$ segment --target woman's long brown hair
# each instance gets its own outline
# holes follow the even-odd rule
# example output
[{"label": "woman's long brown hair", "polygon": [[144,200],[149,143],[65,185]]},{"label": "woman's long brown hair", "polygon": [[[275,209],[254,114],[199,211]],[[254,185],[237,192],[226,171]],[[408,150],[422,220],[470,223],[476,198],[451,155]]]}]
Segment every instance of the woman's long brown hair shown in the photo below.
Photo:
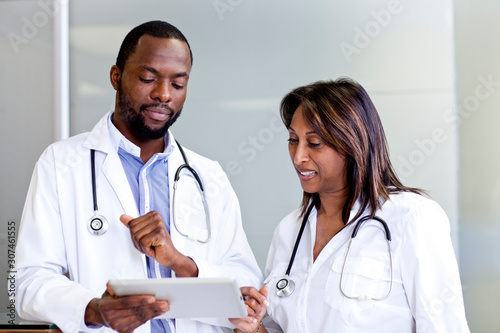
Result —
[{"label": "woman's long brown hair", "polygon": [[[377,111],[366,91],[361,85],[349,78],[343,78],[333,81],[319,81],[293,90],[284,97],[281,103],[280,111],[283,122],[288,129],[298,105],[302,105],[303,115],[311,127],[322,139],[325,143],[335,149],[346,158],[346,169],[348,189],[348,195],[342,211],[342,218],[345,224],[348,222],[351,210],[355,202],[359,200],[360,208],[357,214],[351,221],[355,221],[369,206],[370,215],[374,216],[376,211],[389,198],[389,194],[399,192],[410,192],[422,194],[420,189],[404,186],[398,178],[390,161],[386,137]],[[309,202],[319,208],[321,204],[318,193],[304,193],[302,203],[302,216],[305,212]]]}]

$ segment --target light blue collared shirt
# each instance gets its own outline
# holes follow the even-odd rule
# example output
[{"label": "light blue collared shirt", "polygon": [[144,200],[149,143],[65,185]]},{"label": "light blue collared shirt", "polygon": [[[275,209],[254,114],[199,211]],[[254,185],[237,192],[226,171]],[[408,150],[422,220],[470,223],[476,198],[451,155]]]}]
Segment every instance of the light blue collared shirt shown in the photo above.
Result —
[{"label": "light blue collared shirt", "polygon": [[[112,144],[117,151],[128,180],[131,189],[135,199],[140,216],[144,215],[151,211],[155,211],[160,214],[169,233],[170,231],[169,181],[168,176],[168,158],[174,149],[173,136],[168,132],[165,136],[165,148],[163,152],[155,154],[145,163],[140,158],[140,148],[124,137],[111,121],[113,114],[108,119],[108,126]],[[148,278],[167,278],[171,277],[171,269],[161,265],[153,259],[146,255],[148,275]],[[166,332],[171,333],[175,332],[175,324],[174,320],[163,320],[155,319],[151,321],[151,332]]]}]

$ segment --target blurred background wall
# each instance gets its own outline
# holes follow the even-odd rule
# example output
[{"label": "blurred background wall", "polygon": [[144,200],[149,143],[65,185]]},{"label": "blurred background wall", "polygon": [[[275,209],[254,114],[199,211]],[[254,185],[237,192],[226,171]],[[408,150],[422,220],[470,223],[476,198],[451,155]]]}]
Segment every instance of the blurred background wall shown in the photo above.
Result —
[{"label": "blurred background wall", "polygon": [[[56,65],[54,59],[54,15],[50,15],[43,10],[36,1],[0,1],[0,162],[0,282],[0,313],[8,313],[8,290],[7,277],[12,275],[15,258],[14,247],[20,219],[34,164],[45,147],[56,139],[55,108],[55,71]],[[11,296],[14,291],[10,289]]]},{"label": "blurred background wall", "polygon": [[500,121],[500,48],[498,19],[500,12],[500,2],[488,0],[455,0],[455,22],[457,90],[457,112],[455,124],[459,132],[460,157],[459,161],[460,173],[460,250],[462,279],[466,307],[471,329],[475,332],[500,332],[500,319],[498,312],[500,305],[500,183],[500,134],[497,128]]},{"label": "blurred background wall", "polygon": [[[109,69],[113,65],[122,39],[131,28],[145,21],[161,18],[175,25],[188,37],[194,54],[194,64],[183,114],[172,130],[183,145],[219,162],[227,173],[240,200],[245,230],[260,266],[264,267],[273,230],[280,220],[300,203],[301,189],[288,157],[286,132],[279,119],[278,107],[281,98],[291,89],[317,80],[349,76],[361,83],[371,96],[381,116],[389,142],[393,164],[406,185],[424,188],[447,211],[452,227],[452,235],[461,270],[468,318],[472,332],[499,332],[500,324],[494,313],[499,307],[500,244],[494,241],[500,230],[496,217],[500,178],[495,171],[500,158],[495,144],[500,138],[494,129],[500,100],[499,44],[496,40],[499,28],[495,21],[500,13],[500,2],[492,0],[369,0],[352,1],[254,0],[175,1],[167,0],[122,1],[72,0],[67,9],[61,0],[0,1],[0,115],[2,164],[0,168],[0,281],[9,270],[7,225],[12,222],[18,225],[28,184],[35,161],[46,146],[58,138],[90,130],[98,119],[114,107],[114,91],[109,83]],[[63,12],[69,15],[69,67],[57,59],[59,50],[61,3]],[[60,69],[69,71],[69,120],[61,116]],[[0,312],[6,312],[7,290],[0,289]]]}]

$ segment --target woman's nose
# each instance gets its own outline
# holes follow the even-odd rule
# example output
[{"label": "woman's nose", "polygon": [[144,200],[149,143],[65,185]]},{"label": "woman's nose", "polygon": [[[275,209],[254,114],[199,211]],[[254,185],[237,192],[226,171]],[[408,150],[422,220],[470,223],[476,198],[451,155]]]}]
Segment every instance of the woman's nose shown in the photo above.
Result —
[{"label": "woman's nose", "polygon": [[308,154],[307,147],[299,143],[299,144],[293,147],[290,151],[291,155],[292,155],[292,159],[295,165],[300,165],[305,162],[309,160],[309,156]]}]

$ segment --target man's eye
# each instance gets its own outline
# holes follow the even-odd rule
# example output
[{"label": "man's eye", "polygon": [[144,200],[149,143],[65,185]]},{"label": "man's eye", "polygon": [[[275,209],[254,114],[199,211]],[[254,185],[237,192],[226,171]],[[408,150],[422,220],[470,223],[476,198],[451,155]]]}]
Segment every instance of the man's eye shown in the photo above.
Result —
[{"label": "man's eye", "polygon": [[184,88],[184,86],[182,85],[173,83],[172,85],[175,89],[179,89],[179,90]]},{"label": "man's eye", "polygon": [[146,83],[150,83],[154,81],[154,79],[147,79],[140,77],[139,76],[140,81]]}]

